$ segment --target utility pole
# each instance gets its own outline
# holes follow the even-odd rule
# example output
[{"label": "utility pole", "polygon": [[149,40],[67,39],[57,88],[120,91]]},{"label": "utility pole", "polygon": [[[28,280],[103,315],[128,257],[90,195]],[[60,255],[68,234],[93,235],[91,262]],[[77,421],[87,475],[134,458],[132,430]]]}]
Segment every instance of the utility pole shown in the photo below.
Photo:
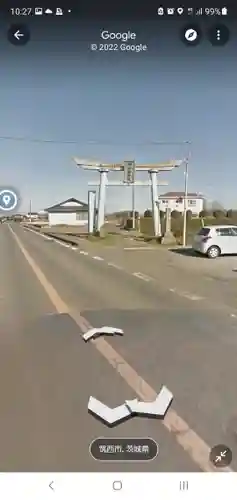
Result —
[{"label": "utility pole", "polygon": [[190,154],[189,154],[185,161],[185,174],[184,195],[184,204],[183,223],[183,247],[187,246],[186,245],[187,223],[187,209],[188,189],[188,174],[189,160]]},{"label": "utility pole", "polygon": [[32,222],[32,202],[30,199],[29,212],[30,218],[30,222]]},{"label": "utility pole", "polygon": [[132,227],[134,231],[135,228],[135,181],[132,185]]}]

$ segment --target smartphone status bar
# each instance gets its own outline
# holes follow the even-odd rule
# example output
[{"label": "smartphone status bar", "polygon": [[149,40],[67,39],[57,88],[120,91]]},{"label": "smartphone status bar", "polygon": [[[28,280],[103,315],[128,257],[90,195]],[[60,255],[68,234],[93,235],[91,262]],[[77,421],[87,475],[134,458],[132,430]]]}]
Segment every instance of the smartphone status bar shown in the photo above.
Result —
[{"label": "smartphone status bar", "polygon": [[116,3],[110,4],[109,2],[97,4],[88,2],[87,4],[82,2],[72,6],[67,6],[53,7],[49,6],[25,7],[11,7],[7,9],[8,13],[12,16],[27,17],[25,16],[36,17],[56,17],[61,18],[69,15],[75,17],[97,19],[133,19],[148,20],[182,18],[232,18],[237,16],[237,6],[228,6],[224,5],[221,7],[171,7],[167,7],[158,3],[157,6],[151,6],[146,2],[136,5],[128,5],[121,3]]}]

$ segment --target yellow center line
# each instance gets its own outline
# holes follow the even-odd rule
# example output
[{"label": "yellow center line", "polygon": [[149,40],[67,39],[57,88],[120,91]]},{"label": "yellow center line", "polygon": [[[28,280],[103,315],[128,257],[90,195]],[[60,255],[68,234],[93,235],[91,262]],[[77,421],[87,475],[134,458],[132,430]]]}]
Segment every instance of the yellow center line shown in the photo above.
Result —
[{"label": "yellow center line", "polygon": [[[164,419],[160,421],[165,428],[172,434],[177,442],[190,457],[198,466],[203,472],[233,472],[232,468],[228,467],[222,469],[214,467],[209,460],[209,457],[211,449],[207,443],[193,430],[189,426],[174,410],[170,408],[167,413]],[[150,401],[155,399],[157,395],[156,391],[147,383],[105,339],[100,338],[91,341],[95,347],[107,360],[115,369],[119,374],[141,399],[145,401]],[[36,262],[25,248],[20,239],[15,233],[12,228],[8,226],[19,248],[41,284],[56,310],[59,314],[66,313],[70,315],[81,329],[84,334],[88,329],[93,328],[85,318],[79,313],[72,312],[67,304],[66,304],[57,291],[47,278]]]}]

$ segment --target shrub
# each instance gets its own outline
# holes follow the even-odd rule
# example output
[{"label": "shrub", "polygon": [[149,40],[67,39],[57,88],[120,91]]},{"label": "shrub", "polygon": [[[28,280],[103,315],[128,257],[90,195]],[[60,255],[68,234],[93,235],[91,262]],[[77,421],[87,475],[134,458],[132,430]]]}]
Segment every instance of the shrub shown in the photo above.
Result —
[{"label": "shrub", "polygon": [[[133,218],[133,213],[134,212],[130,211],[129,210],[128,215],[129,218]],[[138,219],[139,215],[139,212],[137,211],[135,211],[135,212],[134,216],[135,214],[135,219]]]},{"label": "shrub", "polygon": [[215,210],[213,213],[213,215],[214,217],[220,219],[218,218],[222,218],[225,217],[226,213],[221,210]]},{"label": "shrub", "polygon": [[148,235],[153,235],[154,231],[153,225],[153,221],[151,217],[141,217],[140,222],[140,229],[141,233]]},{"label": "shrub", "polygon": [[125,225],[125,229],[128,230],[133,228],[133,220],[130,218],[128,218]]},{"label": "shrub", "polygon": [[236,220],[237,218],[237,210],[229,209],[226,214],[226,215],[228,218],[232,218]]},{"label": "shrub", "polygon": [[208,211],[204,210],[203,210],[199,213],[199,217],[202,218],[208,217],[209,213]]},{"label": "shrub", "polygon": [[181,218],[181,213],[179,211],[175,210],[173,212],[172,210],[171,217],[175,219]]},{"label": "shrub", "polygon": [[144,217],[152,217],[152,211],[148,209],[144,212]]}]

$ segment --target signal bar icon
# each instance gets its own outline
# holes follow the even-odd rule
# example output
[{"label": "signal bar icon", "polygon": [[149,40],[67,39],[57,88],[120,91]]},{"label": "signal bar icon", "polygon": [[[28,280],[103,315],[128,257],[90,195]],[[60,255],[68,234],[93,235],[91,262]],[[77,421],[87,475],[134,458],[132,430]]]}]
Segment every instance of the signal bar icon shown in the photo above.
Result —
[{"label": "signal bar icon", "polygon": [[203,8],[198,8],[196,11],[196,16],[199,16],[203,14]]}]

